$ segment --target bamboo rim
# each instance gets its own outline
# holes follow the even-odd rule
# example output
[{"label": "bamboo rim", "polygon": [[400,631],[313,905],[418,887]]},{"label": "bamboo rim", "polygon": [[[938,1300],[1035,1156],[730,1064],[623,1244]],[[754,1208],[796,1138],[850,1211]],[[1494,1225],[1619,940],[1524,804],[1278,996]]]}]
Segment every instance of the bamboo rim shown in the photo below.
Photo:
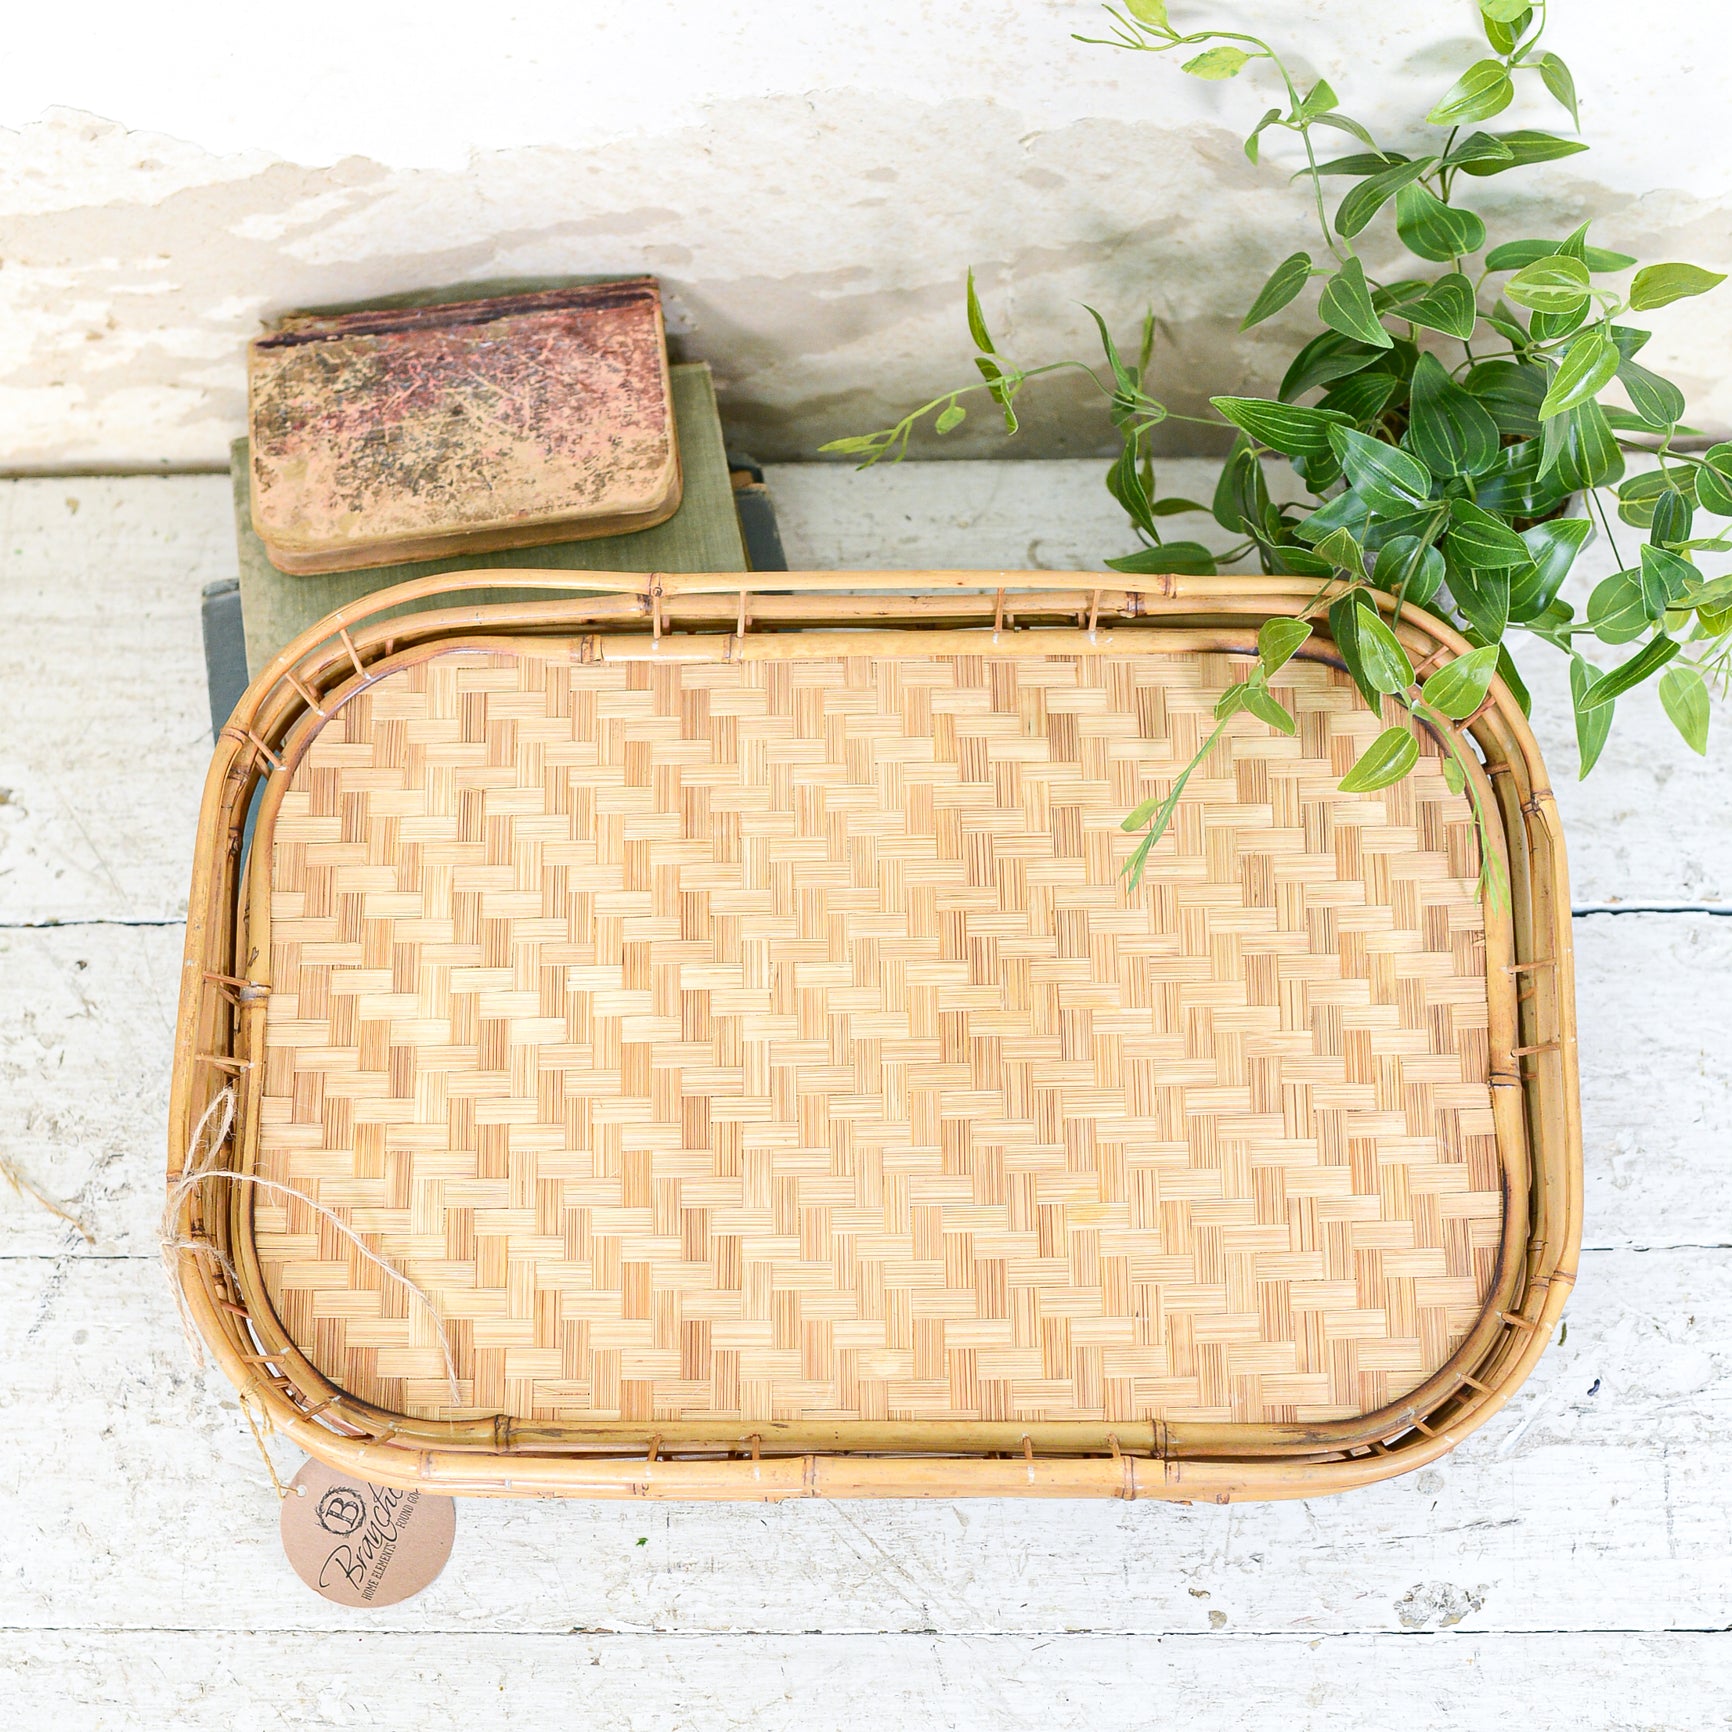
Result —
[{"label": "bamboo rim", "polygon": [[[1485,708],[1461,728],[1485,758],[1477,789],[1498,817],[1512,903],[1506,920],[1486,920],[1493,1110],[1503,1174],[1503,1236],[1487,1304],[1457,1352],[1397,1404],[1351,1421],[1265,1426],[1168,1422],[541,1423],[508,1417],[424,1420],[379,1409],[331,1385],[290,1340],[270,1304],[252,1240],[252,1186],[201,1187],[182,1209],[181,1233],[211,1242],[238,1271],[236,1291],[215,1258],[179,1255],[193,1321],[227,1375],[309,1453],[382,1483],[431,1485],[475,1495],[593,1495],[774,1498],[803,1495],[1094,1495],[1233,1498],[1303,1496],[1378,1480],[1435,1458],[1498,1410],[1536,1362],[1573,1283],[1581,1216],[1580,1133],[1569,922],[1562,837],[1536,742],[1512,694],[1497,680]],[[775,573],[773,592],[733,576],[487,571],[438,576],[378,593],[331,615],[273,658],[223,728],[205,788],[191,895],[171,1108],[169,1178],[181,1173],[193,1125],[227,1080],[238,1082],[235,1146],[249,1165],[262,1073],[246,1055],[263,1049],[268,863],[260,849],[242,881],[243,834],[260,789],[262,826],[321,719],[395,667],[426,654],[562,637],[576,659],[733,660],[918,648],[921,653],[1254,653],[1255,625],[1311,601],[1312,586],[1286,577],[1122,578],[1093,573]],[[1439,620],[1374,593],[1418,666],[1470,647]],[[563,594],[560,600],[420,606],[505,584]],[[1341,665],[1315,638],[1303,654]]]}]

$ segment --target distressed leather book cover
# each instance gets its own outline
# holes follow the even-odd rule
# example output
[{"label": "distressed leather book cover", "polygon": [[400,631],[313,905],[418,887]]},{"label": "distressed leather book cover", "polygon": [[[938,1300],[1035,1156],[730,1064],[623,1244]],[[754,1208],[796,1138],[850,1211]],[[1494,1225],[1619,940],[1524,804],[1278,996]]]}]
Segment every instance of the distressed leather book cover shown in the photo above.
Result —
[{"label": "distressed leather book cover", "polygon": [[544,543],[527,553],[505,549],[311,575],[285,573],[272,562],[254,529],[250,490],[252,467],[246,438],[233,443],[231,462],[238,567],[248,662],[254,676],[291,639],[332,612],[380,589],[446,572],[492,569],[501,571],[502,587],[485,593],[488,600],[542,600],[536,591],[510,588],[510,573],[523,568],[616,571],[723,572],[748,570],[709,366],[699,362],[669,366],[682,484],[680,507],[668,519],[641,532]]},{"label": "distressed leather book cover", "polygon": [[251,496],[254,527],[279,570],[319,574],[401,561],[623,533],[664,521],[680,504],[681,476],[658,287],[652,277],[471,301],[288,318],[249,346]]}]

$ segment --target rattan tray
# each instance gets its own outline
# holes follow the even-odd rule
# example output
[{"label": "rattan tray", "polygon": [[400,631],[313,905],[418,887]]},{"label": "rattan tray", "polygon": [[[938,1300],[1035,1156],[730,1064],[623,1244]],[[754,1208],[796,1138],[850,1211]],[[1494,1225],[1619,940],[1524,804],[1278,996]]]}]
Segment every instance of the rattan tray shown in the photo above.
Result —
[{"label": "rattan tray", "polygon": [[[1239,715],[1192,782],[1140,888],[1125,889],[1123,815],[1189,759],[1262,621],[1311,600],[1302,580],[1033,573],[775,574],[773,594],[725,577],[652,576],[486,571],[385,590],[306,633],[265,669],[222,732],[203,803],[189,918],[171,1117],[169,1252],[194,1325],[241,1392],[310,1453],[375,1481],[465,1493],[755,1498],[880,1495],[1308,1496],[1374,1481],[1435,1458],[1501,1407],[1543,1350],[1574,1277],[1581,1189],[1570,926],[1557,816],[1530,730],[1502,685],[1469,724],[1512,890],[1482,904],[1473,818],[1430,740],[1413,776],[1378,795],[1341,795],[1335,783],[1378,729],[1321,635],[1275,678],[1297,736]],[[1409,607],[1397,626],[1417,665],[1465,650],[1450,629]],[[503,578],[546,601],[462,601]]]}]

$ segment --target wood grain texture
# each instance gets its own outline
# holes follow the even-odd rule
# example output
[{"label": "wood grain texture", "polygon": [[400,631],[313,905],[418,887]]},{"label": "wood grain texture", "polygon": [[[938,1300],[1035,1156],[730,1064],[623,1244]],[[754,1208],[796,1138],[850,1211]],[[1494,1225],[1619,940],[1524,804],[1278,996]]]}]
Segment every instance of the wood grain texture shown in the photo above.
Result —
[{"label": "wood grain texture", "polygon": [[[755,1633],[874,1631],[1007,1634],[1034,1644],[1071,1630],[1145,1636],[1208,1632],[1216,1610],[1238,1631],[1325,1636],[1436,1627],[1454,1605],[1464,1631],[1600,1631],[1614,1653],[1623,1633],[1723,1628],[1732,1622],[1732,1467],[1722,1443],[1732,1418],[1732,1261],[1718,1251],[1588,1255],[1567,1330],[1507,1412],[1421,1473],[1309,1504],[1193,1505],[1091,1501],[797,1501],[773,1506],[463,1501],[454,1564],[424,1598],[358,1617],[307,1594],[280,1554],[273,1494],[221,1373],[193,1371],[156,1260],[0,1260],[0,1341],[5,1341],[9,1400],[0,1410],[0,1629],[124,1629],[400,1631],[424,1637],[421,1663],[439,1673],[447,1634],[581,1629],[736,1637],[740,1665],[753,1664]],[[959,1708],[961,1724],[983,1724],[989,1698]],[[285,1471],[299,1452],[274,1444]]]},{"label": "wood grain texture", "polygon": [[269,1722],[314,1732],[360,1724],[386,1732],[420,1732],[427,1724],[478,1718],[501,1728],[537,1728],[571,1713],[631,1732],[670,1726],[812,1732],[869,1724],[895,1732],[959,1726],[1145,1728],[1152,1719],[1181,1718],[1189,1732],[1385,1732],[1391,1712],[1420,1703],[1459,1732],[1502,1732],[1514,1699],[1535,1726],[1629,1732],[1725,1726],[1707,1683],[1721,1644],[1707,1634],[1636,1638],[1448,1636],[1439,1640],[1243,1638],[1226,1629],[1208,1636],[1147,1641],[1065,1634],[1033,1643],[989,1637],[847,1635],[754,1640],[750,1666],[740,1666],[741,1641],[597,1635],[441,1637],[437,1670],[428,1666],[429,1644],[411,1637],[249,1635],[228,1641],[214,1663],[200,1635],[116,1636],[94,1645],[60,1634],[30,1635],[0,1659],[18,1710],[47,1725],[57,1710],[94,1729],[144,1725],[228,1730],[248,1699],[269,1701]]},{"label": "wood grain texture", "polygon": [[200,588],[233,572],[233,532],[225,518],[225,477],[87,478],[0,483],[0,687],[8,701],[0,731],[0,923],[52,920],[181,918],[184,911],[200,786],[210,755],[210,727],[201,648]]},{"label": "wood grain texture", "polygon": [[[1355,1417],[1399,1400],[1451,1357],[1487,1301],[1503,1227],[1488,1080],[1486,963],[1470,805],[1445,787],[1438,755],[1377,801],[1342,801],[1334,784],[1379,728],[1339,672],[1295,661],[1275,681],[1300,730],[1290,742],[1241,716],[1198,776],[1140,895],[1116,886],[1135,841],[1116,820],[1193,757],[1232,672],[1225,658],[1108,656],[584,665],[544,654],[453,652],[375,679],[313,734],[259,840],[274,849],[259,1170],[347,1219],[436,1301],[450,1326],[466,1407],[535,1419],[1317,1422]],[[426,1316],[302,1204],[260,1200],[255,1234],[273,1307],[335,1385],[398,1412],[444,1410],[444,1359]]]}]

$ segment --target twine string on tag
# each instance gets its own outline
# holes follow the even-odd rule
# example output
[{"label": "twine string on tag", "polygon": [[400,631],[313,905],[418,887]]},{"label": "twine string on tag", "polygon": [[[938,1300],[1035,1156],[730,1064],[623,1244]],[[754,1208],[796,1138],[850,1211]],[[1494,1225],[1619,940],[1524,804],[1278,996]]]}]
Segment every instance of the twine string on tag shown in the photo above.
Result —
[{"label": "twine string on tag", "polygon": [[[210,1257],[222,1268],[238,1297],[242,1289],[238,1273],[224,1252],[207,1240],[183,1236],[178,1229],[181,1211],[190,1194],[206,1180],[229,1180],[297,1200],[333,1226],[368,1262],[418,1301],[432,1321],[442,1352],[452,1407],[462,1405],[461,1387],[448,1328],[425,1291],[372,1249],[335,1212],[289,1184],[216,1165],[220,1153],[233,1131],[236,1092],[230,1083],[213,1098],[193,1130],[183,1171],[170,1188],[162,1219],[160,1247],[185,1332],[196,1362],[203,1366],[203,1349],[186,1294],[181,1251]],[[213,1118],[220,1119],[213,1132]]]},{"label": "twine string on tag", "polygon": [[[268,1411],[261,1401],[259,1415],[255,1417],[252,1404],[258,1398],[250,1391],[239,1394],[239,1405],[263,1461],[273,1489],[279,1501],[285,1500],[290,1491],[281,1480],[266,1442],[267,1435],[274,1435],[275,1429]],[[300,1495],[304,1495],[304,1488],[295,1488]]]}]

